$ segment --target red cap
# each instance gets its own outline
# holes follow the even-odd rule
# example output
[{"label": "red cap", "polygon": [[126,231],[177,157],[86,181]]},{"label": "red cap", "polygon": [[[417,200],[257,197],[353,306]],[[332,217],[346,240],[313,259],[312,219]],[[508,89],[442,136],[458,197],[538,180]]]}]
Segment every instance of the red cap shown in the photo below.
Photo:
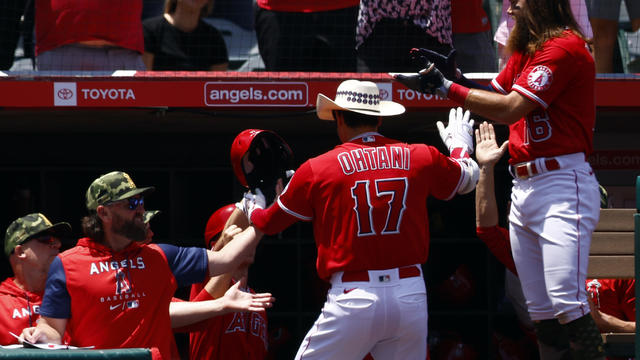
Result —
[{"label": "red cap", "polygon": [[211,240],[217,240],[217,236],[221,233],[227,221],[235,209],[236,209],[235,204],[229,204],[220,208],[213,213],[210,217],[206,225],[204,235],[205,247],[210,248]]}]

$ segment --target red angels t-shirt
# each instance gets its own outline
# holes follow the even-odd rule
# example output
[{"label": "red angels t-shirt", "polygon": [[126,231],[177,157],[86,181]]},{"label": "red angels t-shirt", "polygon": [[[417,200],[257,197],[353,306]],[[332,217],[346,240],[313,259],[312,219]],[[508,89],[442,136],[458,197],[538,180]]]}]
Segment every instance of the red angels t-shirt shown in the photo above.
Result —
[{"label": "red angels t-shirt", "polygon": [[520,120],[510,125],[509,145],[510,163],[513,164],[532,160],[536,158],[583,152],[587,155],[591,153],[593,148],[593,131],[595,123],[595,72],[594,61],[583,40],[567,29],[562,36],[548,41],[532,56],[526,56],[520,53],[513,53],[505,68],[491,83],[494,89],[505,94],[515,90],[540,106]]},{"label": "red angels t-shirt", "polygon": [[[228,359],[261,360],[266,359],[268,346],[267,329],[267,318],[265,310],[260,312],[241,312],[229,313],[211,318],[188,327],[190,334],[190,359]],[[213,299],[203,286],[208,280],[202,283],[192,285],[190,297],[190,301],[205,301]],[[244,289],[248,291],[253,293],[252,289]]]},{"label": "red angels t-shirt", "polygon": [[[368,133],[350,142],[345,143],[324,154],[306,161],[296,172],[275,205],[297,220],[313,221],[314,237],[318,250],[317,269],[320,277],[327,280],[333,272],[384,269],[426,262],[428,253],[429,235],[426,201],[429,196],[441,199],[449,199],[455,194],[463,175],[460,165],[454,160],[441,154],[436,148],[422,144],[408,144],[384,137],[376,133]],[[255,211],[251,218],[259,228],[269,223],[269,217],[259,210],[257,217]]]}]

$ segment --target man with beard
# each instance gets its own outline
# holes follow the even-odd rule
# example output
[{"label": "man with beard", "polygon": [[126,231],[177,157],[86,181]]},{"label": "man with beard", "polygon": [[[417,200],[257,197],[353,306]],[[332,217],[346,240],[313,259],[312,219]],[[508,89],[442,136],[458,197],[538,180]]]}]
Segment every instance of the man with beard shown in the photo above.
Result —
[{"label": "man with beard", "polygon": [[[153,191],[153,187],[137,188],[127,173],[115,171],[101,176],[90,185],[86,194],[86,205],[90,214],[82,219],[83,232],[87,237],[79,239],[77,245],[59,255],[51,264],[41,308],[41,319],[36,327],[24,329],[22,335],[27,341],[59,343],[66,329],[70,337],[70,344],[78,346],[94,346],[98,348],[115,348],[138,347],[150,348],[153,359],[178,358],[169,315],[169,303],[177,287],[203,281],[206,275],[213,276],[231,271],[241,264],[250,262],[261,234],[250,226],[218,253],[199,248],[184,248],[163,244],[144,244],[146,233],[143,217],[144,209],[144,196]],[[263,301],[270,302],[269,297],[254,300],[257,304]]]},{"label": "man with beard", "polygon": [[0,313],[4,314],[0,319],[0,344],[6,345],[18,342],[9,332],[18,334],[26,327],[35,326],[39,316],[39,310],[41,303],[48,271],[50,264],[58,254],[61,246],[61,238],[69,236],[71,232],[71,226],[65,222],[53,224],[45,215],[38,213],[32,213],[17,219],[12,222],[7,229],[4,241],[4,249],[15,277],[8,278],[0,284]]},{"label": "man with beard", "polygon": [[[505,68],[491,83],[491,91],[468,87],[471,83],[459,75],[451,61],[441,61],[440,71],[428,59],[429,55],[421,51],[414,52],[415,59],[424,61],[425,69],[413,76],[395,75],[396,79],[412,89],[449,98],[481,116],[510,126],[509,144],[510,170],[513,176],[512,203],[509,219],[513,255],[531,317],[541,346],[557,347],[563,333],[568,334],[574,359],[603,359],[602,342],[598,329],[591,316],[585,286],[591,236],[599,217],[599,197],[598,184],[585,156],[592,152],[595,117],[595,66],[585,40],[572,14],[568,0],[510,0],[509,15],[515,19],[515,25],[507,45],[511,56]],[[455,84],[450,78],[467,85]]]}]

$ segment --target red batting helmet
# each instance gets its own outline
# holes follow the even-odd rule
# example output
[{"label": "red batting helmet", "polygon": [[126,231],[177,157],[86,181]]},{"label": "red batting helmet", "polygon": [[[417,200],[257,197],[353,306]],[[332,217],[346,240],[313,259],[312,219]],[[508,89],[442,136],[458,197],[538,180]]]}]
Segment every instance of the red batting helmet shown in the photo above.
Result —
[{"label": "red batting helmet", "polygon": [[[232,168],[239,182],[244,186],[254,191],[258,187],[264,194],[269,203],[275,196],[275,185],[279,177],[286,181],[286,171],[291,169],[293,156],[292,152],[288,144],[278,135],[274,132],[268,130],[252,129],[247,129],[237,135],[232,144],[230,152]],[[251,168],[246,168],[247,163],[243,163],[243,157],[248,154],[247,160],[251,164]]]},{"label": "red batting helmet", "polygon": [[209,249],[211,248],[211,242],[217,240],[218,233],[221,233],[227,221],[235,209],[235,204],[228,204],[216,210],[210,217],[207,222],[204,235],[205,246]]}]

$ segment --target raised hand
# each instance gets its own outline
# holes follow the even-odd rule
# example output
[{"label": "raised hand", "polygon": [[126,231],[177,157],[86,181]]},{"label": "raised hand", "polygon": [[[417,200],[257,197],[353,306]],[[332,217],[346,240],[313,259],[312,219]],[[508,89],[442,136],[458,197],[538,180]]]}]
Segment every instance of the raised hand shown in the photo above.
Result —
[{"label": "raised hand", "polygon": [[474,120],[470,118],[470,111],[465,111],[460,107],[450,109],[449,120],[446,127],[440,120],[436,124],[441,138],[451,154],[454,155],[454,149],[458,149],[469,154],[473,154],[473,137],[472,139]]},{"label": "raised hand", "polygon": [[253,294],[239,289],[246,287],[246,279],[244,278],[230,287],[224,294],[223,298],[226,303],[226,308],[234,312],[254,312],[263,311],[268,308],[272,307],[275,298],[269,293],[265,293]]},{"label": "raised hand", "polygon": [[486,121],[480,124],[479,128],[475,130],[476,146],[476,160],[480,166],[490,165],[491,166],[495,165],[503,155],[507,149],[508,141],[505,141],[499,148],[496,141],[495,131],[493,125],[486,122]]}]

